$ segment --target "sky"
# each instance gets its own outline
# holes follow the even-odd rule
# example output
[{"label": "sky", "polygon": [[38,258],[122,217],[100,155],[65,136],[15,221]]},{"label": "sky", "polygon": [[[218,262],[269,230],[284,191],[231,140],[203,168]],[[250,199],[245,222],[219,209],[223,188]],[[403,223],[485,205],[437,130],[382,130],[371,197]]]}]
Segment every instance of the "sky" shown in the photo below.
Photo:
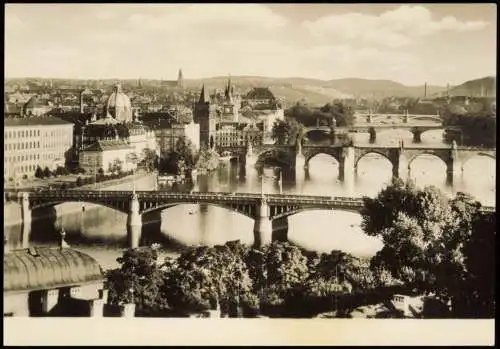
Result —
[{"label": "sky", "polygon": [[176,79],[178,70],[182,67],[184,78],[198,79],[215,76],[242,75],[277,77],[300,77],[327,80],[350,77],[393,80],[408,85],[458,85],[468,80],[496,74],[496,7],[492,4],[390,4],[254,4],[5,4],[5,77],[91,78]]}]

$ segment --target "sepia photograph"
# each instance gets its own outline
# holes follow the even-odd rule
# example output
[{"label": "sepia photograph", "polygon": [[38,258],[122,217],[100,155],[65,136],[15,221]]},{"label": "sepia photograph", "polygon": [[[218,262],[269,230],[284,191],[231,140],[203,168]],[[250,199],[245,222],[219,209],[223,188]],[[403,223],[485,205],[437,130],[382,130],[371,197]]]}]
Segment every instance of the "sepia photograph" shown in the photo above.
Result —
[{"label": "sepia photograph", "polygon": [[497,9],[495,4],[402,4],[133,3],[12,3],[4,5],[4,345],[124,345],[401,344],[493,345],[494,341],[496,220],[496,113]]}]

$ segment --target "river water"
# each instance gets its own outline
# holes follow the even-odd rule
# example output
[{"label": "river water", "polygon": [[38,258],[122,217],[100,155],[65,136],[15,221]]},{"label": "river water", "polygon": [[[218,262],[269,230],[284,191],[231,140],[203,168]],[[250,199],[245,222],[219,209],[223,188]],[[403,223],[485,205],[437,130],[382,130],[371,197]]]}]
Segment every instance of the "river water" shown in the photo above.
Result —
[{"label": "river water", "polygon": [[[209,176],[199,176],[192,187],[186,185],[167,190],[179,190],[269,193],[297,193],[307,195],[335,195],[374,196],[391,180],[392,166],[388,160],[378,155],[368,156],[360,160],[354,184],[348,188],[338,180],[338,163],[331,156],[320,154],[310,160],[308,173],[300,173],[296,178],[284,170],[282,185],[272,178],[272,169],[264,169],[264,176],[260,177],[256,169],[249,169],[243,178],[236,163],[223,166],[214,174]],[[146,223],[143,229],[143,235],[147,243],[158,241],[162,243],[168,254],[174,254],[178,246],[205,244],[212,245],[238,239],[247,244],[253,243],[253,220],[234,212],[211,205],[180,205],[166,210],[154,217],[144,218]],[[91,255],[99,261],[104,268],[117,267],[116,259],[125,248],[126,228],[126,215],[108,208],[98,208],[69,214],[54,219],[41,219],[33,225],[30,241],[32,245],[54,245],[57,241],[57,232],[62,226],[66,231],[68,244]],[[372,256],[383,246],[377,238],[366,236],[360,229],[361,218],[358,214],[340,211],[324,211],[318,210],[299,213],[288,218],[288,239],[306,248],[322,252],[338,249],[360,256]],[[410,175],[418,186],[434,185],[451,194],[457,191],[469,192],[485,205],[495,205],[495,160],[485,157],[474,157],[465,164],[462,177],[451,187],[446,184],[446,166],[440,159],[429,155],[423,155],[412,161]],[[378,144],[397,141],[402,138],[407,144],[412,142],[411,132],[390,130],[377,134]],[[434,130],[422,134],[422,145],[442,144],[442,131]],[[10,241],[19,241],[22,229],[20,225],[6,228]],[[369,134],[355,134],[355,141],[359,144],[368,143]]]}]

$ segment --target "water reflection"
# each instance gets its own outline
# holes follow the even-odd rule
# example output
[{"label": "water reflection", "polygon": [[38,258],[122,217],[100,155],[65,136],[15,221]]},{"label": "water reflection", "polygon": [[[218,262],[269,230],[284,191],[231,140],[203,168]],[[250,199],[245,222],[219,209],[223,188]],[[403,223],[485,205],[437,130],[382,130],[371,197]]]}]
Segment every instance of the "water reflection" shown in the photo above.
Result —
[{"label": "water reflection", "polygon": [[[378,155],[367,155],[359,161],[353,187],[349,188],[339,180],[339,165],[334,158],[324,154],[319,154],[310,160],[308,172],[287,168],[281,168],[281,175],[271,168],[259,169],[242,168],[238,163],[228,163],[211,175],[198,177],[194,183],[184,183],[160,189],[171,191],[198,191],[287,193],[294,194],[343,196],[341,195],[374,196],[391,181],[392,165],[385,157]],[[253,242],[253,221],[247,217],[223,208],[211,205],[180,205],[143,218],[143,243],[159,241],[173,251],[184,245],[218,244],[237,239],[249,244]],[[126,227],[126,215],[108,208],[90,209],[91,205],[84,211],[76,207],[73,213],[60,215],[60,206],[55,207],[59,211],[58,220],[40,219],[33,224],[31,237],[34,244],[56,244],[57,232],[61,226],[68,232],[67,239],[71,245],[94,256],[106,267],[116,266],[116,259],[125,247]],[[380,240],[364,235],[359,226],[360,218],[358,214],[340,211],[309,211],[290,216],[288,222],[288,239],[305,247],[322,252],[338,249],[355,254],[374,255],[381,247]],[[495,160],[487,157],[475,157],[466,162],[460,180],[451,187],[446,185],[446,167],[442,160],[432,156],[419,156],[410,165],[410,176],[418,186],[434,185],[450,193],[458,191],[468,192],[487,205],[495,205]],[[376,141],[397,141],[404,135],[406,141],[411,141],[412,135],[390,130],[383,133]],[[22,229],[19,225],[6,228],[10,244],[19,244]],[[422,136],[423,144],[440,143],[442,131],[427,131]],[[357,141],[369,140],[368,134],[356,134]],[[68,207],[74,204],[64,204]]]}]

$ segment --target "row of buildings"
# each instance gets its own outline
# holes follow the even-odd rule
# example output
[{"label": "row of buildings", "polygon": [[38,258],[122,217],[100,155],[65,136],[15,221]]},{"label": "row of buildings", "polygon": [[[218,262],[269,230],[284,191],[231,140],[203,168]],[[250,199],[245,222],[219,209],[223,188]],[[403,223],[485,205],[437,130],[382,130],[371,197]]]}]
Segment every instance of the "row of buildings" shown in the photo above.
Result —
[{"label": "row of buildings", "polygon": [[215,91],[211,96],[204,85],[200,94],[192,109],[180,106],[175,106],[165,111],[145,114],[141,116],[132,106],[131,100],[122,90],[121,85],[117,84],[105,103],[105,109],[99,114],[95,111],[86,111],[82,106],[79,111],[53,113],[41,108],[37,109],[37,103],[31,99],[21,115],[13,118],[6,114],[4,133],[4,145],[5,157],[4,176],[5,180],[34,176],[37,167],[53,169],[72,163],[82,168],[88,173],[94,174],[101,169],[105,172],[113,171],[118,167],[124,170],[130,170],[145,156],[147,148],[161,157],[174,150],[179,137],[189,139],[194,148],[207,147],[220,149],[264,142],[265,134],[270,132],[274,120],[284,117],[282,108],[269,90],[264,88],[254,89],[255,98],[250,101],[250,105],[256,106],[254,115],[248,117],[240,114],[241,98],[235,91],[229,78],[223,95]]}]

